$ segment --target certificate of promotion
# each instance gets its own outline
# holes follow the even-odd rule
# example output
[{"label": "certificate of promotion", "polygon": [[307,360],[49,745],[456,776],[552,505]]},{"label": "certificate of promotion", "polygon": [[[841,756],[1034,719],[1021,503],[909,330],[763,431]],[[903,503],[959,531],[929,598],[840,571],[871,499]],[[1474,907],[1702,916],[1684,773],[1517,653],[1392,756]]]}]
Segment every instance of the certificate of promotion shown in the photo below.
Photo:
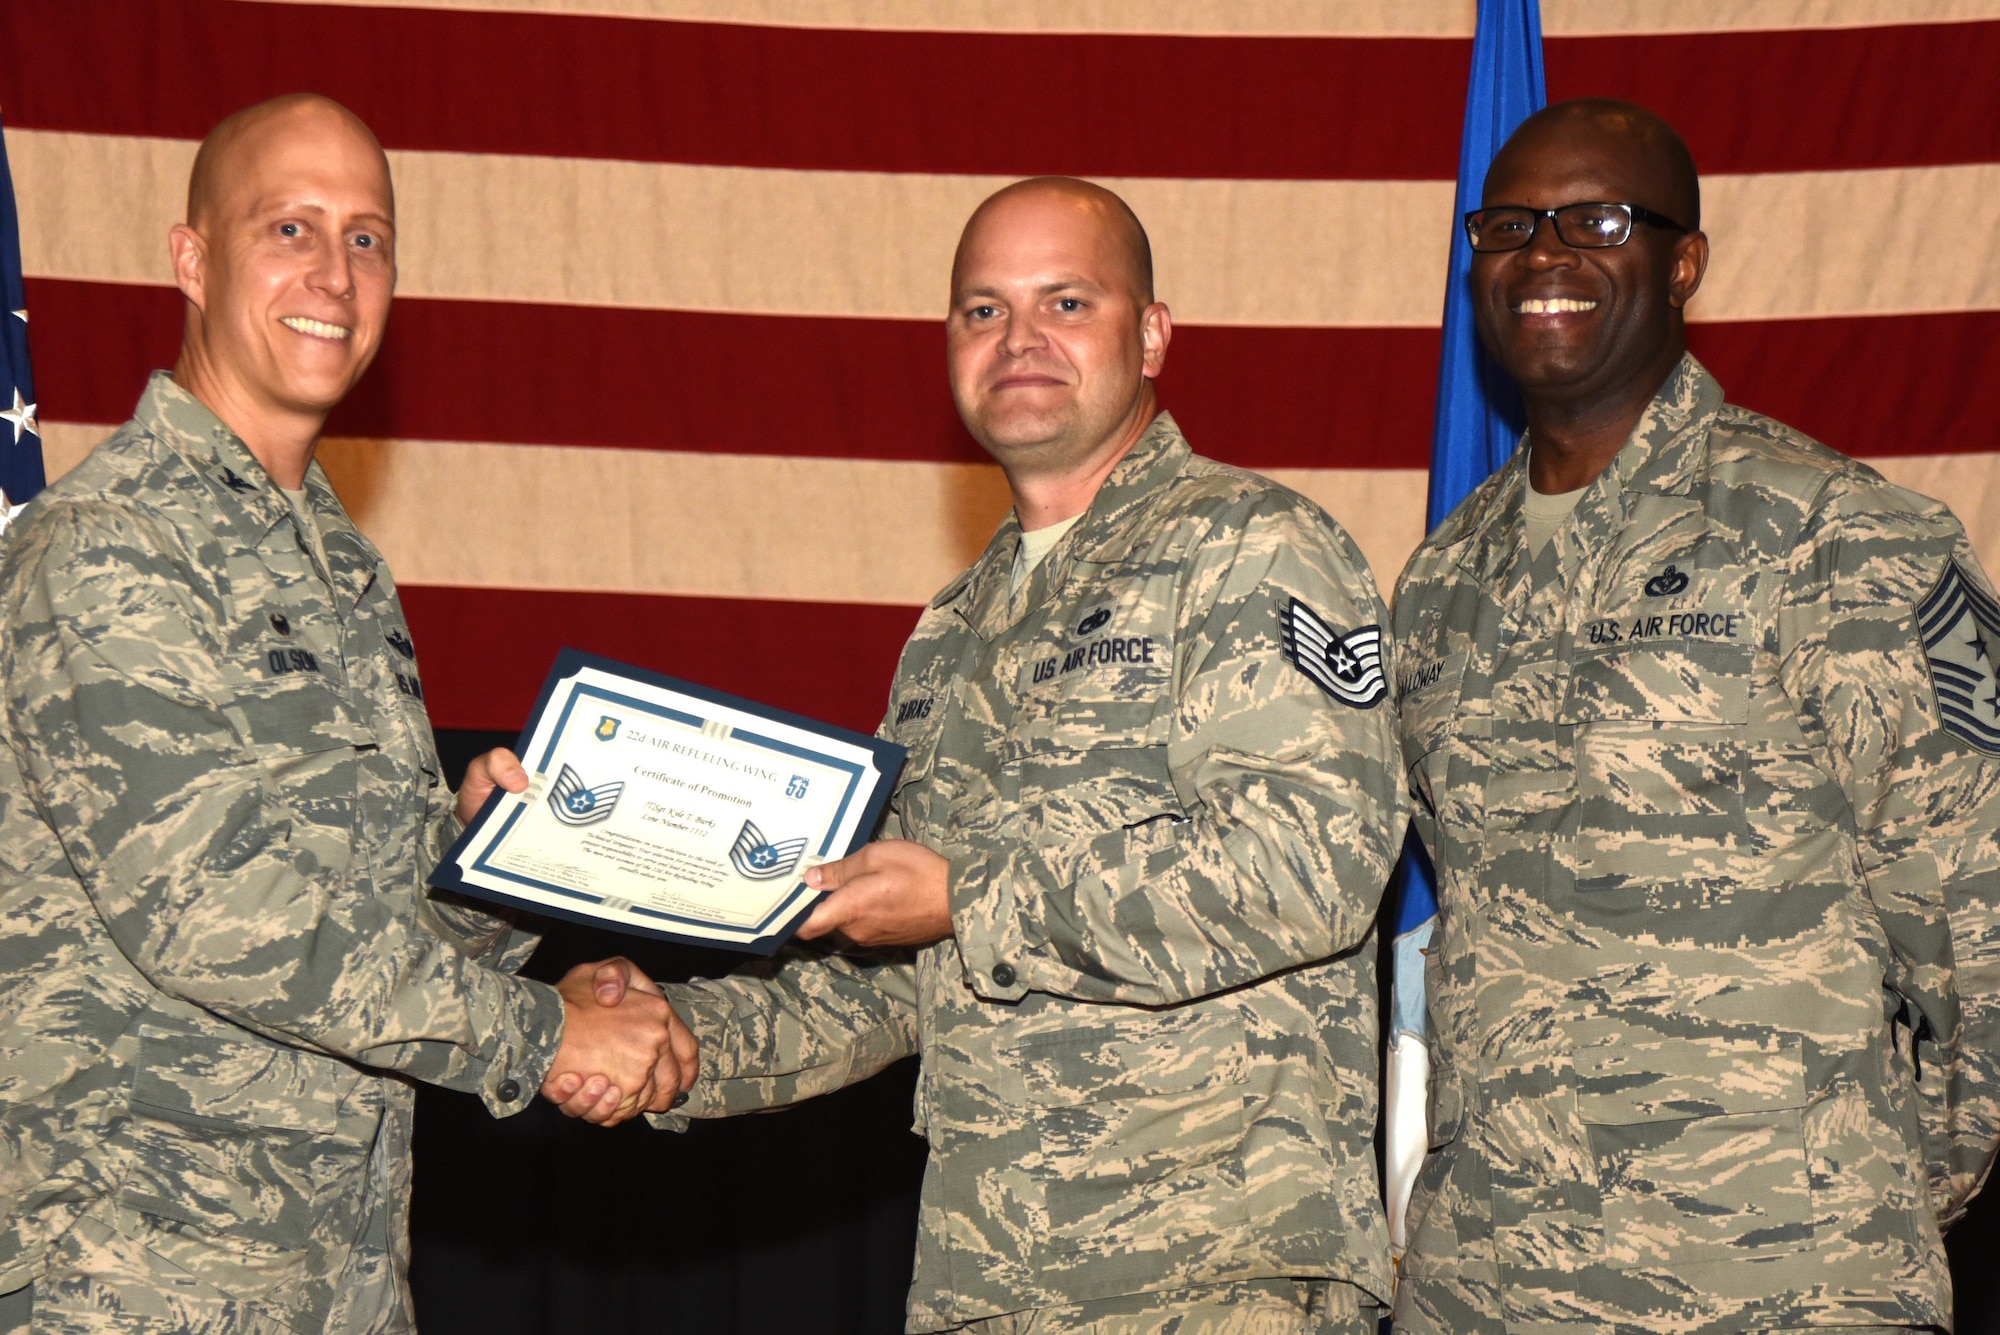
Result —
[{"label": "certificate of promotion", "polygon": [[803,881],[806,869],[857,850],[872,836],[906,752],[897,745],[576,651],[564,649],[553,667],[518,748],[531,780],[525,793],[494,792],[430,878],[435,886],[629,933],[769,955],[787,939],[820,896]]}]

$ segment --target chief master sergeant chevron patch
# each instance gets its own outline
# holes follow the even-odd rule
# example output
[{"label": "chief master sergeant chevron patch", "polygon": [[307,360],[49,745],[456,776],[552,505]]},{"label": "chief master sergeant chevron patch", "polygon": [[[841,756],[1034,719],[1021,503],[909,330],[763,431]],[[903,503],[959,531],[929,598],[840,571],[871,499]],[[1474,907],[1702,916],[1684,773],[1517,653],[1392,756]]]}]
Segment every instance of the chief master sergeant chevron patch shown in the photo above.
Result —
[{"label": "chief master sergeant chevron patch", "polygon": [[1955,561],[1947,564],[1937,583],[1916,610],[1939,711],[1945,729],[1982,752],[2000,755],[2000,677],[1996,677],[1992,651],[2000,647],[2000,606],[1962,573]]}]

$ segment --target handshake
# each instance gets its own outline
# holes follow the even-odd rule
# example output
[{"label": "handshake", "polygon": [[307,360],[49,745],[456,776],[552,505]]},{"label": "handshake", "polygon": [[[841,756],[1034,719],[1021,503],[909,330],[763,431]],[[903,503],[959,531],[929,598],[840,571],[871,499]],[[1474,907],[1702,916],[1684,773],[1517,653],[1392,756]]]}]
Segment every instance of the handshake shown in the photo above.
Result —
[{"label": "handshake", "polygon": [[642,1113],[669,1110],[693,1084],[698,1074],[698,1041],[650,979],[627,959],[613,958],[594,964],[581,964],[570,970],[557,986],[563,1000],[565,1020],[562,1041],[540,1092],[569,1116],[606,1126],[615,1125]]},{"label": "handshake", "polygon": [[[564,1001],[565,1022],[562,1043],[540,1091],[567,1115],[613,1126],[644,1112],[667,1112],[694,1083],[698,1073],[698,1041],[650,980],[627,959],[616,958],[572,968],[557,987]],[[836,935],[861,946],[927,945],[953,935],[948,894],[948,864],[939,854],[912,841],[888,840],[875,843],[844,859],[819,865],[805,874],[811,888],[831,892],[800,928],[799,937],[807,940]],[[461,827],[470,823],[495,787],[517,793],[526,790],[530,779],[515,753],[501,747],[473,758],[458,791],[456,813]]]},{"label": "handshake", "polygon": [[[583,964],[571,969],[557,986],[564,1003],[564,1035],[541,1092],[570,1116],[601,1125],[615,1125],[643,1112],[665,1112],[694,1084],[698,1071],[698,1042],[649,978],[627,959],[615,957],[596,964]],[[514,752],[500,747],[472,759],[458,791],[456,813],[461,826],[469,823],[495,787],[518,793],[527,789],[529,777]]]}]

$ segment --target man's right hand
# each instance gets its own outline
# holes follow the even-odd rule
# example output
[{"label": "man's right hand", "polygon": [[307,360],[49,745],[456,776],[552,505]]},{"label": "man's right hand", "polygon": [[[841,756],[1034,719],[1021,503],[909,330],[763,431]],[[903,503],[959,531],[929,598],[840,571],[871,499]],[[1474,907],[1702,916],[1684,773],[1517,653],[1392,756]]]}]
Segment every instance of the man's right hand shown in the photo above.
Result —
[{"label": "man's right hand", "polygon": [[694,1077],[690,1069],[684,1081],[679,1052],[692,1047],[692,1038],[677,1044],[676,1028],[686,1034],[667,1002],[629,961],[612,960],[597,964],[581,964],[569,971],[558,985],[565,1012],[564,1036],[541,1092],[569,1115],[600,1125],[616,1125],[644,1111],[664,1111]]},{"label": "man's right hand", "polygon": [[[613,1126],[641,1112],[663,1113],[691,1088],[700,1070],[700,1050],[692,1033],[660,993],[660,987],[628,959],[613,958],[599,963],[581,963],[565,974],[558,988],[564,1000],[564,1042],[542,1085],[542,1096],[563,1108],[564,1115]],[[594,1069],[582,1061],[567,1061],[571,1027],[580,1006],[601,1011],[622,1011],[628,1004],[666,1015],[666,1046],[657,1049],[649,1085],[622,1085],[604,1069]]]}]

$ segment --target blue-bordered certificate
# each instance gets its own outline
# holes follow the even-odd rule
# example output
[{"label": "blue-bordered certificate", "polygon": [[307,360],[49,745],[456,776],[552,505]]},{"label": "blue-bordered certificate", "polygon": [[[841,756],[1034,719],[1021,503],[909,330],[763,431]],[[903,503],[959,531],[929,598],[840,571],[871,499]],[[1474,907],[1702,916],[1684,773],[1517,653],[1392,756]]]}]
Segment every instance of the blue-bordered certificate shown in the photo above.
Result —
[{"label": "blue-bordered certificate", "polygon": [[769,954],[791,935],[819,896],[803,882],[806,869],[858,849],[872,835],[906,753],[901,746],[572,650],[561,652],[518,746],[532,781],[521,795],[496,790],[430,878],[438,886],[624,932]]}]

